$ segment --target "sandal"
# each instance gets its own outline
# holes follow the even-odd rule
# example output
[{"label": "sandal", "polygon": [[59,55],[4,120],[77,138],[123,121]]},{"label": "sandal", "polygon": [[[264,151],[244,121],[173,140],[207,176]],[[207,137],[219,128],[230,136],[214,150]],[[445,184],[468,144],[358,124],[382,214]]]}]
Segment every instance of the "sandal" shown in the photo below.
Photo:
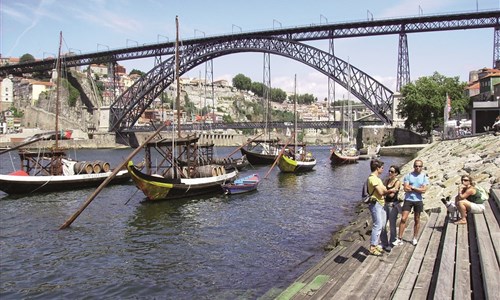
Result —
[{"label": "sandal", "polygon": [[382,253],[375,247],[373,248],[371,248],[369,252],[370,252],[371,255],[378,256],[382,256]]},{"label": "sandal", "polygon": [[461,220],[459,220],[453,223],[456,225],[462,225],[467,224],[467,221],[465,220],[459,219]]}]

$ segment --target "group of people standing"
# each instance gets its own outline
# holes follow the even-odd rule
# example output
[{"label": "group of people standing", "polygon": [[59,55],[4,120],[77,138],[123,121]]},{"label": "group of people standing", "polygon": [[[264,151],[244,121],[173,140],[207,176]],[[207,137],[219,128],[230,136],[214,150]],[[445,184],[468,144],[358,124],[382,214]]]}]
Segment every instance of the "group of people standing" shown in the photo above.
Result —
[{"label": "group of people standing", "polygon": [[[429,177],[422,171],[424,166],[422,160],[414,160],[413,165],[414,170],[405,175],[401,182],[399,178],[400,170],[398,166],[393,165],[389,167],[387,178],[383,181],[380,177],[384,172],[384,162],[374,158],[370,163],[371,174],[368,178],[367,188],[372,200],[369,204],[373,224],[370,241],[370,254],[380,257],[384,251],[390,252],[393,247],[403,245],[403,234],[406,228],[409,215],[413,209],[414,217],[413,236],[411,243],[416,247],[420,229],[420,216],[424,209],[423,200],[423,194],[427,191],[429,184]],[[454,202],[460,214],[455,224],[466,224],[466,213],[483,213],[484,205],[479,192],[475,187],[471,175],[462,175],[461,184]],[[403,186],[404,196],[401,201],[398,196],[401,186]],[[397,220],[400,212],[401,218],[397,231]],[[387,230],[387,223],[389,223],[389,234]]]},{"label": "group of people standing", "polygon": [[[404,233],[409,214],[413,209],[414,215],[414,226],[412,244],[416,246],[417,242],[418,233],[420,229],[420,215],[423,211],[423,200],[422,195],[427,189],[429,182],[428,177],[422,172],[423,162],[420,160],[414,160],[414,171],[404,176],[402,184],[398,177],[400,174],[399,166],[391,165],[388,171],[389,175],[384,182],[380,177],[384,171],[384,162],[375,159],[370,162],[371,173],[368,179],[368,191],[372,196],[372,200],[368,206],[372,215],[373,225],[370,241],[370,254],[377,256],[382,255],[383,251],[391,251],[392,247],[398,246],[403,244],[402,235]],[[400,200],[398,194],[402,185],[405,193],[403,205]],[[399,231],[397,231],[397,219],[401,211],[401,220],[399,226]],[[389,236],[387,232],[387,223],[389,223]]]}]

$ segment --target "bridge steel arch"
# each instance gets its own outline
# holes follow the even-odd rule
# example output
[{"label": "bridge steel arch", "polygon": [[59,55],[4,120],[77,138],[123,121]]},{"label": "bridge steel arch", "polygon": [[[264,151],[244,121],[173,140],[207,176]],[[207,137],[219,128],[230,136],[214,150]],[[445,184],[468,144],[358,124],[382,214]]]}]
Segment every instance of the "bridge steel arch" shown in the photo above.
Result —
[{"label": "bridge steel arch", "polygon": [[[352,94],[367,106],[381,120],[385,123],[392,123],[392,91],[367,74],[343,60],[321,50],[306,44],[274,37],[256,37],[234,40],[212,41],[196,44],[179,46],[179,74],[183,74],[204,62],[226,55],[245,52],[266,52],[296,60],[305,64],[324,74],[345,88],[350,88]],[[151,70],[121,95],[117,99],[110,107],[110,131],[127,131],[132,128],[141,115],[160,94],[166,88],[175,81],[175,57],[172,56]]]}]

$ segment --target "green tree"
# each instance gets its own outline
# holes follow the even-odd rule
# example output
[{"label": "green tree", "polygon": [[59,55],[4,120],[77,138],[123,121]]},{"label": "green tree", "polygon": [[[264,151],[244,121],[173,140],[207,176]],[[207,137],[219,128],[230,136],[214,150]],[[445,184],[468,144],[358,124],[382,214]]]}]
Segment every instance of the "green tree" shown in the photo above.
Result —
[{"label": "green tree", "polygon": [[271,101],[276,102],[283,103],[286,99],[287,97],[286,92],[279,88],[271,88]]},{"label": "green tree", "polygon": [[234,122],[231,116],[226,114],[224,115],[223,116],[223,122],[226,123],[234,123]]},{"label": "green tree", "polygon": [[33,55],[27,53],[23,55],[22,55],[19,60],[19,63],[26,63],[35,62],[35,57],[34,59]]},{"label": "green tree", "polygon": [[251,79],[240,73],[241,74],[237,74],[232,80],[232,82],[233,86],[239,90],[243,90],[248,91],[251,89],[252,83]]},{"label": "green tree", "polygon": [[399,114],[404,118],[406,118],[405,127],[409,129],[412,128],[419,132],[430,134],[433,128],[438,125],[443,124],[444,120],[444,108],[446,101],[446,95],[450,96],[452,109],[450,115],[462,113],[468,109],[469,103],[469,99],[465,96],[464,91],[466,84],[465,82],[459,82],[459,77],[446,77],[436,72],[432,76],[419,78],[416,82],[409,83],[401,89],[402,98],[397,108]]},{"label": "green tree", "polygon": [[130,75],[137,74],[141,76],[141,77],[145,75],[146,73],[142,71],[135,69],[134,69],[128,74]]},{"label": "green tree", "polygon": [[263,83],[257,82],[252,82],[250,91],[254,93],[254,95],[255,95],[259,97],[263,97],[264,85]]}]

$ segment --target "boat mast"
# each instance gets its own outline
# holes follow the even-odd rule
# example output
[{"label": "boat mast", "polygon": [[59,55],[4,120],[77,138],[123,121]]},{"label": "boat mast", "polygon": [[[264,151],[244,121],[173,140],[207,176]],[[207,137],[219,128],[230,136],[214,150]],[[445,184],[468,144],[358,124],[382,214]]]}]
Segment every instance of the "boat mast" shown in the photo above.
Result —
[{"label": "boat mast", "polygon": [[294,149],[295,154],[297,151],[297,110],[296,106],[297,104],[297,100],[296,81],[296,75],[295,73],[294,80],[294,142],[295,140]]},{"label": "boat mast", "polygon": [[177,121],[178,137],[180,138],[181,136],[180,125],[180,85],[179,78],[180,74],[179,69],[180,64],[179,59],[179,29],[178,16],[176,16],[176,38],[175,59],[175,74],[177,91],[176,96]]},{"label": "boat mast", "polygon": [[56,74],[57,78],[56,83],[56,102],[55,123],[55,150],[59,149],[58,145],[59,135],[59,126],[58,122],[59,114],[59,97],[60,93],[61,73],[60,75],[61,69],[61,64],[60,59],[61,55],[62,39],[62,31],[60,31],[60,41],[57,60],[56,63]]},{"label": "boat mast", "polygon": [[348,137],[349,147],[353,146],[352,145],[353,135],[353,129],[352,110],[352,105],[350,100],[352,80],[350,63],[349,62],[349,57],[348,59]]}]

